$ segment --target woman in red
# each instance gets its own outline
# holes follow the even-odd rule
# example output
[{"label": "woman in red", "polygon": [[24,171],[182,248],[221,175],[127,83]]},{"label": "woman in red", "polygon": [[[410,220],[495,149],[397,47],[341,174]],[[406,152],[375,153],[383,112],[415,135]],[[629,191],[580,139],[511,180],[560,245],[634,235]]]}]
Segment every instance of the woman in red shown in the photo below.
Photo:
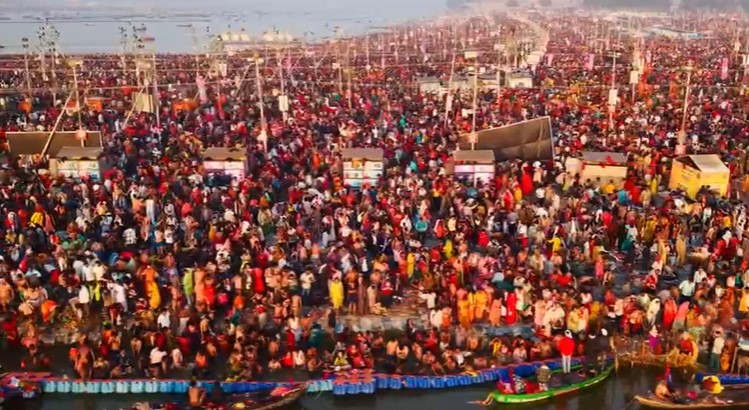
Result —
[{"label": "woman in red", "polygon": [[678,310],[678,306],[672,297],[669,297],[665,302],[663,308],[662,329],[666,330],[670,330],[673,324]]},{"label": "woman in red", "polygon": [[571,358],[575,351],[575,342],[573,338],[570,330],[566,330],[563,338],[560,339],[558,348],[562,357],[563,372],[568,374],[571,370]]},{"label": "woman in red", "polygon": [[506,322],[508,326],[513,326],[517,321],[517,296],[514,291],[508,294],[506,301]]}]

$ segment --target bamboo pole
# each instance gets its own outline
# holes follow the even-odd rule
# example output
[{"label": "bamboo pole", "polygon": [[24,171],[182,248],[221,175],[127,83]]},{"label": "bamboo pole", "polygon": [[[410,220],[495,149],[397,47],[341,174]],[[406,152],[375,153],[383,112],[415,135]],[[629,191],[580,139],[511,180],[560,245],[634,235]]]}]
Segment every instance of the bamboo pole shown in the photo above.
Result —
[{"label": "bamboo pole", "polygon": [[48,150],[56,130],[60,123],[62,119],[63,115],[65,115],[65,108],[67,106],[73,95],[73,93],[69,93],[68,96],[63,105],[63,108],[57,118],[53,127],[48,136],[44,146],[40,154],[43,158],[45,156]]}]

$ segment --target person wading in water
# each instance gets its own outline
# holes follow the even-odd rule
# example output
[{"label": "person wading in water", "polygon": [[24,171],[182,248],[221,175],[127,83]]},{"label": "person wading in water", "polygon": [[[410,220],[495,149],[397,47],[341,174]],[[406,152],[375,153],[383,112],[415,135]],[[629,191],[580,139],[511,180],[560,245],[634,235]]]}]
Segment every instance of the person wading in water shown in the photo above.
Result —
[{"label": "person wading in water", "polygon": [[203,403],[205,396],[205,392],[202,388],[198,386],[196,381],[194,379],[190,384],[188,391],[188,403],[191,409],[200,409]]}]

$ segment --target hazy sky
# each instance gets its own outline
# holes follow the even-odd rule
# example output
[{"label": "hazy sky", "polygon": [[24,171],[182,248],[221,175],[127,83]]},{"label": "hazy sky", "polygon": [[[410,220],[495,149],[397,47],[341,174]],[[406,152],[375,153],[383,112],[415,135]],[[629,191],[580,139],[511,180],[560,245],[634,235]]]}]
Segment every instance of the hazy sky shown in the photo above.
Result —
[{"label": "hazy sky", "polygon": [[[35,38],[40,24],[29,17],[54,17],[58,15],[72,16],[76,14],[103,17],[119,14],[166,15],[164,11],[197,12],[204,14],[215,12],[206,23],[205,18],[196,18],[194,24],[198,35],[203,35],[203,27],[210,26],[212,34],[230,30],[245,29],[251,35],[259,35],[272,28],[278,28],[298,37],[311,33],[314,38],[332,35],[332,26],[340,26],[346,35],[362,32],[371,26],[381,26],[411,20],[436,17],[446,11],[447,0],[24,0],[20,3],[16,0],[0,0],[0,15],[15,20],[24,20],[28,22],[0,22],[0,44],[5,45],[4,52],[18,51],[21,37]],[[119,50],[121,38],[117,29],[119,22],[84,23],[59,20],[53,22],[60,32],[60,44],[64,50],[72,52],[109,52]],[[197,50],[193,35],[173,21],[166,19],[161,22],[148,21],[148,33],[156,38],[155,45],[158,50],[164,52],[185,52]],[[242,18],[229,18],[217,12],[228,12],[245,14]]]},{"label": "hazy sky", "polygon": [[185,10],[250,12],[257,10],[272,12],[327,10],[336,11],[345,10],[389,14],[397,14],[400,8],[425,8],[430,7],[445,8],[445,0],[407,0],[403,1],[387,0],[240,0],[91,0],[25,0],[20,3],[14,0],[0,0],[0,6],[11,7],[20,12],[27,10],[43,8],[48,9],[82,8],[91,10],[100,7],[118,7],[140,9],[149,9],[156,8],[160,9]]}]

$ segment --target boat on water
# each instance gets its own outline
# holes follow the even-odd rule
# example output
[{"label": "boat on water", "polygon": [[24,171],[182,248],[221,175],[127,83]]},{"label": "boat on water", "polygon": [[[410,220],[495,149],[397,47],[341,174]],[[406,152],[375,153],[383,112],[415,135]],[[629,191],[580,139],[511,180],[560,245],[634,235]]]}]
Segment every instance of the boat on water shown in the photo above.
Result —
[{"label": "boat on water", "polygon": [[287,387],[278,387],[274,389],[266,396],[260,399],[252,394],[248,394],[232,396],[226,408],[228,410],[271,410],[286,407],[300,400],[307,390],[307,384],[303,383]]},{"label": "boat on water", "polygon": [[25,400],[31,400],[40,398],[42,394],[42,388],[38,383],[23,381],[14,377],[8,378],[9,373],[0,374],[0,403],[1,403],[15,397],[19,397]]},{"label": "boat on water", "polygon": [[152,36],[143,36],[141,39],[143,42],[150,43],[155,41],[155,38]]},{"label": "boat on water", "polygon": [[[224,403],[204,403],[201,408],[207,410],[273,410],[289,406],[297,402],[306,392],[308,387],[306,383],[300,383],[287,386],[281,386],[266,391],[229,396]],[[185,410],[195,408],[183,403],[173,403],[152,404],[148,403],[137,403],[132,406],[130,410]]]},{"label": "boat on water", "polygon": [[191,24],[178,24],[177,27],[188,28],[190,28],[194,26]]},{"label": "boat on water", "polygon": [[[556,387],[550,387],[548,390],[534,393],[511,394],[507,393],[503,393],[498,390],[491,393],[484,402],[485,406],[494,402],[500,404],[524,404],[538,402],[573,393],[586,388],[592,387],[601,383],[613,372],[615,366],[611,365],[601,372],[593,376],[585,378],[575,382],[566,384]],[[578,376],[582,373],[572,373]]]},{"label": "boat on water", "polygon": [[742,392],[736,392],[736,400],[721,396],[721,401],[706,400],[704,401],[690,401],[683,403],[678,403],[660,399],[654,396],[642,396],[638,395],[633,398],[638,402],[641,406],[654,409],[694,410],[707,409],[724,409],[745,408],[749,407],[749,399],[747,390]]}]

